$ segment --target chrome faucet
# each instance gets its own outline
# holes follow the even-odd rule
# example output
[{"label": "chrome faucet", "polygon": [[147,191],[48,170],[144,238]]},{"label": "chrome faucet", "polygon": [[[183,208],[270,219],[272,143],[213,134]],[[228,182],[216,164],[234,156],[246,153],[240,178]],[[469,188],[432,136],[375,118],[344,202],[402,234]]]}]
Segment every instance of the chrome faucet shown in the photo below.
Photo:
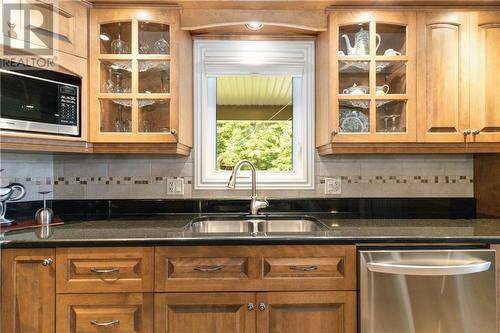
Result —
[{"label": "chrome faucet", "polygon": [[244,164],[248,165],[251,169],[252,179],[252,187],[250,207],[250,215],[259,215],[259,210],[267,207],[270,205],[266,199],[258,199],[256,191],[256,170],[254,165],[250,161],[246,160],[240,160],[235,165],[232,172],[227,185],[230,188],[235,188],[236,182],[237,174],[240,169]]}]

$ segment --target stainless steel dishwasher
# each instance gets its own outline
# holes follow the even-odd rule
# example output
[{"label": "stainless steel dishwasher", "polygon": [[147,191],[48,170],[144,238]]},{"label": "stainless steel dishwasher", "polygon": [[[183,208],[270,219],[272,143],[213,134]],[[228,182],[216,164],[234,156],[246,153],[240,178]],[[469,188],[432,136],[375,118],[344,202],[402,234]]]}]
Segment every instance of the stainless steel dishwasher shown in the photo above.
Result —
[{"label": "stainless steel dishwasher", "polygon": [[440,250],[409,249],[405,250],[359,250],[360,316],[360,333],[497,333],[495,266],[495,251],[486,249]]}]

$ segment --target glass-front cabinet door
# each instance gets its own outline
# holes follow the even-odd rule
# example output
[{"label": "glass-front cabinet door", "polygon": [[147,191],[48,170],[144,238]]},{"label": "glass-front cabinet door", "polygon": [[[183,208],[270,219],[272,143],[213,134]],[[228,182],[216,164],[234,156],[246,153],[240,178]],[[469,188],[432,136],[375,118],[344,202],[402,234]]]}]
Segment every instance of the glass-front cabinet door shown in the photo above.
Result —
[{"label": "glass-front cabinet door", "polygon": [[173,54],[175,45],[172,41],[173,24],[177,24],[175,17],[166,12],[154,10],[137,10],[131,9],[113,10],[97,9],[92,12],[91,19],[92,28],[90,36],[92,39],[90,52],[91,56],[92,89],[91,104],[93,108],[91,115],[92,129],[91,134],[93,142],[175,142],[176,127],[174,123],[171,108],[176,95],[171,89],[172,76],[171,69],[176,60]]},{"label": "glass-front cabinet door", "polygon": [[338,103],[333,104],[334,112],[332,138],[333,142],[399,142],[414,141],[416,137],[415,110],[415,68],[416,62],[415,13],[379,12],[338,12],[333,14],[334,32],[334,50],[331,54],[333,58],[333,93]]}]

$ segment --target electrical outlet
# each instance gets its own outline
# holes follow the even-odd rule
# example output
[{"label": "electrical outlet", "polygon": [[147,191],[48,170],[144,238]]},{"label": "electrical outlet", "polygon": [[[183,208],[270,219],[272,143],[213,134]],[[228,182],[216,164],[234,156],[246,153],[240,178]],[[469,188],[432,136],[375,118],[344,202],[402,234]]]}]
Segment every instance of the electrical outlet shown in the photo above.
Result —
[{"label": "electrical outlet", "polygon": [[337,178],[339,177],[335,178],[325,178],[325,194],[329,194],[333,195],[337,194],[341,194],[341,178]]},{"label": "electrical outlet", "polygon": [[168,177],[167,180],[167,195],[184,195],[184,178],[180,177]]}]

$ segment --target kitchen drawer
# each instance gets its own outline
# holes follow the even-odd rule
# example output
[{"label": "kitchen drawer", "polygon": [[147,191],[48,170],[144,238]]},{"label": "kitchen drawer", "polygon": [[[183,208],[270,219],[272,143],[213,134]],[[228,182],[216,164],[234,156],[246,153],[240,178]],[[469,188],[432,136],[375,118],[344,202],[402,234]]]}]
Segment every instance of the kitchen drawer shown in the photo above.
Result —
[{"label": "kitchen drawer", "polygon": [[107,292],[150,292],[153,288],[153,274],[154,248],[58,248],[56,254],[57,258],[56,279],[56,293],[84,293]]},{"label": "kitchen drawer", "polygon": [[287,246],[248,246],[158,247],[155,252],[155,291],[163,292],[168,291],[265,291],[324,290],[356,290],[356,259],[354,246],[321,245]]},{"label": "kitchen drawer", "polygon": [[267,247],[263,248],[261,253],[262,259],[262,265],[260,285],[263,290],[356,290],[356,259],[355,246],[322,245],[320,246],[283,246]]},{"label": "kitchen drawer", "polygon": [[57,311],[56,322],[56,331],[59,333],[77,333],[102,332],[125,333],[148,333],[153,332],[153,294],[130,293],[132,294],[77,294],[57,295],[56,307]]},{"label": "kitchen drawer", "polygon": [[250,258],[250,248],[240,247],[223,247],[211,246],[195,247],[158,247],[155,252],[155,291],[213,291],[236,290],[250,290],[253,271],[253,278],[257,278],[258,263],[256,258]]}]

